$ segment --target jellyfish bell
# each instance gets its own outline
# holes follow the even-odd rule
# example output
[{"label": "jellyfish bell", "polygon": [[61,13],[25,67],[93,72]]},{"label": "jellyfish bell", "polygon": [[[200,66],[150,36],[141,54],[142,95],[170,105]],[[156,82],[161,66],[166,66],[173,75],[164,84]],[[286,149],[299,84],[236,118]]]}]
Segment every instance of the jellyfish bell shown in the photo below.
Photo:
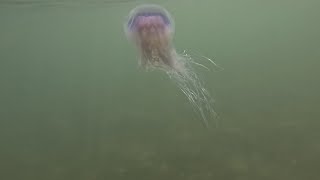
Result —
[{"label": "jellyfish bell", "polygon": [[160,6],[156,5],[140,5],[132,10],[129,14],[127,21],[125,24],[125,32],[129,40],[135,43],[140,53],[140,65],[144,68],[148,69],[157,67],[158,68],[163,68],[168,69],[172,68],[176,69],[180,66],[174,61],[175,51],[172,41],[174,32],[174,23],[173,19],[167,10]]},{"label": "jellyfish bell", "polygon": [[131,40],[135,39],[137,35],[139,35],[142,31],[147,32],[153,32],[157,27],[158,31],[159,29],[163,30],[159,32],[163,33],[172,38],[174,33],[174,21],[172,17],[168,11],[162,7],[158,5],[153,4],[149,4],[147,5],[142,5],[138,6],[132,10],[130,12],[124,25],[124,27],[127,37]]}]

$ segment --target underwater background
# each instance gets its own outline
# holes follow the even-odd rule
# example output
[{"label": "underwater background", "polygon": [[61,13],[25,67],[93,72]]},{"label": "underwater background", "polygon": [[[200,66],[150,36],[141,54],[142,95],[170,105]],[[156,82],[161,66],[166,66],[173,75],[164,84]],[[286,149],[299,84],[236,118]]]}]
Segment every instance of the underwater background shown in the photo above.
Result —
[{"label": "underwater background", "polygon": [[[244,0],[165,0],[161,1],[107,0],[43,0],[0,0],[0,179],[9,180],[198,180],[318,180],[320,176],[320,69],[320,0],[272,0],[266,1]],[[215,100],[215,110],[219,114],[218,125],[211,121],[212,128],[205,128],[185,97],[165,73],[157,71],[146,72],[138,67],[138,56],[132,44],[128,42],[123,31],[123,23],[130,10],[141,3],[156,3],[165,7],[175,19],[176,31],[174,42],[178,51],[189,50],[198,52],[215,60],[225,70],[216,72],[195,68]],[[196,62],[204,61],[195,57]]]}]

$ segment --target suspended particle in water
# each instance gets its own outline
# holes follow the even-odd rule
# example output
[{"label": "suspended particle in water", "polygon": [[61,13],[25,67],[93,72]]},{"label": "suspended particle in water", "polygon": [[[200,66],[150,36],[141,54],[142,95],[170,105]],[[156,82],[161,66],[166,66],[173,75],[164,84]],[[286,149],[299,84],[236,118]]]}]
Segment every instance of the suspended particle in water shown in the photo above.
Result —
[{"label": "suspended particle in water", "polygon": [[[140,5],[133,9],[129,14],[124,26],[125,32],[129,40],[132,41],[137,48],[140,56],[140,66],[145,69],[160,69],[167,73],[171,80],[175,82],[179,88],[186,96],[194,108],[201,116],[206,127],[210,118],[216,118],[216,114],[213,108],[213,100],[208,91],[204,88],[203,84],[193,69],[192,65],[197,65],[207,68],[204,66],[194,61],[185,51],[181,54],[178,54],[172,42],[175,31],[175,26],[173,18],[167,10],[160,6],[156,5]],[[205,58],[215,65],[211,59],[204,57]]]}]

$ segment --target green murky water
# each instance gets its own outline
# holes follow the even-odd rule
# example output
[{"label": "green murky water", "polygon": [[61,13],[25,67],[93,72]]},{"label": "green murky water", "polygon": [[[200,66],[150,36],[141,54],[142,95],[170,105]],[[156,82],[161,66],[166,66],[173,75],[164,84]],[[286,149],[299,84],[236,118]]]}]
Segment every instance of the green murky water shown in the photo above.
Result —
[{"label": "green murky water", "polygon": [[145,72],[138,68],[136,52],[123,33],[124,18],[133,7],[146,1],[2,1],[0,6],[0,179],[13,180],[160,180],[313,180],[319,179],[320,147],[320,73],[319,69],[320,63],[320,2],[315,0],[300,1],[296,0],[261,1],[189,0],[156,1],[171,12],[176,22],[175,42],[178,52],[187,49],[200,52],[209,57],[213,57],[224,70],[220,72],[208,72],[203,69],[197,69],[216,101],[216,111],[220,114],[219,127],[208,129],[204,128],[185,97],[163,72]]}]

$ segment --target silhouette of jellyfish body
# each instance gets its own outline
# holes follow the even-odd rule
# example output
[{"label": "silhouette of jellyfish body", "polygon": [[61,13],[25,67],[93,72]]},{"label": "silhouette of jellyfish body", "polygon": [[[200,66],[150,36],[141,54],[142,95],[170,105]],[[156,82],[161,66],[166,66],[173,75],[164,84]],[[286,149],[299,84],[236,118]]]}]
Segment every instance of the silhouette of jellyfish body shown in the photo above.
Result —
[{"label": "silhouette of jellyfish body", "polygon": [[189,55],[184,52],[183,54],[178,54],[175,49],[172,41],[174,33],[174,23],[173,19],[167,10],[160,6],[156,5],[140,5],[132,10],[129,15],[124,27],[125,28],[125,32],[129,40],[133,42],[137,48],[140,54],[140,65],[145,69],[159,69],[165,71],[169,76],[186,96],[195,109],[201,116],[205,125],[208,126],[208,118],[210,117],[215,118],[216,114],[212,107],[213,100],[207,90],[203,87],[202,83],[193,69],[192,64],[202,65],[195,62],[193,60]]}]

